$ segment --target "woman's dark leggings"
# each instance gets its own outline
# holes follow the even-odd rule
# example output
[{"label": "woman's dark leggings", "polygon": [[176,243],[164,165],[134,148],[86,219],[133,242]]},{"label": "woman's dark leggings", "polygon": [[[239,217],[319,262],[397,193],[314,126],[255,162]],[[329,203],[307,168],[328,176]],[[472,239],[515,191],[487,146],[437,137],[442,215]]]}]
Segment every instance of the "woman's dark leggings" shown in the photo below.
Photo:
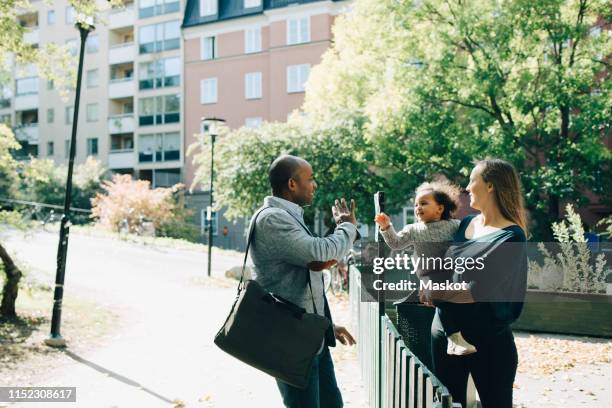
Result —
[{"label": "woman's dark leggings", "polygon": [[447,339],[437,312],[432,323],[432,349],[433,371],[439,380],[447,387],[453,398],[453,402],[460,402],[464,408],[466,404],[466,392],[468,377],[471,372],[483,408],[512,408],[512,401],[513,385],[518,363],[518,357],[513,335],[509,327],[495,336],[488,337],[486,342],[473,342],[477,349],[476,353],[464,356],[447,355]]}]

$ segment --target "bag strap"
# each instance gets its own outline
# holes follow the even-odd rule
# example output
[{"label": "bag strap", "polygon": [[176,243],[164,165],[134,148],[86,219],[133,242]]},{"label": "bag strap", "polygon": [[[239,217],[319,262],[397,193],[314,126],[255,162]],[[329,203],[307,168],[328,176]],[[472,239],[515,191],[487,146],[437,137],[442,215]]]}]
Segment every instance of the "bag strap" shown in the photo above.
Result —
[{"label": "bag strap", "polygon": [[[238,297],[243,287],[244,275],[246,264],[248,258],[248,254],[252,240],[255,230],[256,221],[259,216],[265,209],[270,208],[279,208],[267,206],[260,209],[255,215],[250,226],[247,241],[241,274],[240,280],[238,286]],[[312,289],[310,276],[310,272],[307,268],[306,272],[308,285],[310,290],[313,307],[315,314],[318,314],[316,306],[314,299],[314,295]],[[299,225],[303,227],[310,236],[312,236],[312,233],[292,214],[288,211],[283,209],[285,211],[293,218],[297,221]]]},{"label": "bag strap", "polygon": [[257,218],[264,210],[272,207],[263,207],[256,213],[254,217],[250,226],[247,239],[247,243],[244,256],[240,279],[238,287],[238,294],[242,290],[244,275],[246,265],[249,251],[253,236]]}]

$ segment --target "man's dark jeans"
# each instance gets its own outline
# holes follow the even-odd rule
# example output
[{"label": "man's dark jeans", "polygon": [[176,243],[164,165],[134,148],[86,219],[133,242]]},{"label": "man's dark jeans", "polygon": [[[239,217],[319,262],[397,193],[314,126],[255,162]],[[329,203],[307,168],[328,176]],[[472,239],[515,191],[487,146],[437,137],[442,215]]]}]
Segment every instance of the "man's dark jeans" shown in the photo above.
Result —
[{"label": "man's dark jeans", "polygon": [[324,346],[323,351],[315,358],[311,372],[308,386],[304,389],[297,388],[277,380],[277,384],[281,394],[285,407],[290,408],[339,408],[343,407],[342,397],[339,389],[337,385],[333,363],[328,347]]}]

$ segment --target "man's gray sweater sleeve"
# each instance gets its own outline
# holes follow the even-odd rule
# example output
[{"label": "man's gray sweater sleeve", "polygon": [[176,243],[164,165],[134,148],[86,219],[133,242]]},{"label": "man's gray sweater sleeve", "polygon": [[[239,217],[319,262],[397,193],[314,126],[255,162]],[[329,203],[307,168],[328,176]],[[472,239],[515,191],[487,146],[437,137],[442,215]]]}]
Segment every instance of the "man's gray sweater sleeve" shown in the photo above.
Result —
[{"label": "man's gray sweater sleeve", "polygon": [[304,266],[313,261],[327,261],[333,259],[338,260],[347,254],[352,247],[358,230],[352,223],[344,222],[337,226],[334,233],[324,238],[313,237],[308,234],[305,229],[289,216],[279,212],[270,212],[257,223],[257,234],[260,234],[260,238],[265,240],[267,248],[274,252],[277,257],[285,262],[300,266]]}]

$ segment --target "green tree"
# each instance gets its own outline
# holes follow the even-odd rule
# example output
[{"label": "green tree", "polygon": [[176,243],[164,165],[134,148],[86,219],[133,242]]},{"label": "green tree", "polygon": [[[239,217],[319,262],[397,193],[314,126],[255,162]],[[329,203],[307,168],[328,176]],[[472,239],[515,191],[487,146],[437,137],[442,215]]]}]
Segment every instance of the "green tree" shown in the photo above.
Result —
[{"label": "green tree", "polygon": [[406,195],[423,179],[442,172],[457,182],[465,183],[472,160],[491,154],[510,160],[520,171],[528,205],[538,235],[550,235],[550,223],[558,218],[559,203],[566,199],[586,203],[585,191],[598,193],[604,202],[609,202],[610,152],[603,143],[612,123],[608,56],[612,53],[609,31],[595,28],[611,18],[609,3],[603,0],[518,0],[502,2],[491,0],[472,2],[457,0],[425,0],[416,2],[388,0],[357,0],[351,12],[338,18],[334,28],[335,41],[320,65],[314,68],[309,79],[304,107],[305,114],[322,121],[331,120],[345,109],[364,113],[366,136],[374,140],[378,151],[376,165]]},{"label": "green tree", "polygon": [[[14,66],[18,69],[29,64],[36,65],[39,75],[46,79],[53,80],[61,95],[66,97],[76,81],[75,68],[77,62],[75,58],[70,56],[66,46],[59,46],[54,43],[46,43],[40,47],[29,44],[22,40],[26,30],[19,22],[18,16],[33,8],[29,0],[5,0],[0,2],[0,88],[10,81]],[[0,193],[4,196],[15,196],[16,193],[11,186],[16,186],[17,168],[11,153],[20,146],[15,139],[12,131],[0,123]],[[2,245],[0,243],[0,259],[2,260],[6,277],[3,289],[3,296],[0,311],[1,316],[15,317],[15,303],[18,293],[18,285],[22,274]],[[123,4],[123,0],[112,0],[103,3],[87,0],[68,0],[74,8],[80,21],[85,21],[89,17],[97,17],[97,23],[104,23],[104,19],[100,18],[102,12],[110,7],[119,7]],[[15,222],[14,215],[3,212],[1,216],[0,224]]]},{"label": "green tree", "polygon": [[[0,124],[0,193],[4,197],[13,192],[16,184],[17,163],[14,159],[11,151],[18,148],[19,146],[11,130],[4,124]],[[5,276],[2,293],[2,298],[0,306],[0,316],[5,317],[13,317],[16,315],[15,310],[15,303],[18,293],[18,286],[22,273],[15,263],[0,241],[0,258]],[[0,205],[0,229],[7,225],[17,225],[19,221],[15,214],[6,211],[2,211]]]},{"label": "green tree", "polygon": [[[373,158],[372,146],[363,137],[361,118],[353,118],[326,128],[317,128],[295,121],[286,124],[274,123],[266,123],[259,129],[242,128],[221,137],[215,146],[215,198],[218,207],[227,207],[226,216],[232,218],[251,215],[256,208],[262,205],[263,198],[271,193],[267,176],[269,166],[275,158],[282,154],[292,154],[302,157],[311,163],[318,186],[313,205],[307,208],[305,217],[312,222],[315,209],[329,214],[334,199],[342,197],[355,199],[359,214],[372,214],[373,208],[371,192],[385,187],[385,180],[375,174],[370,165]],[[208,186],[210,152],[208,138],[203,138],[191,148],[189,154],[194,153],[194,160],[197,170],[195,184],[200,183],[204,186]]]}]

